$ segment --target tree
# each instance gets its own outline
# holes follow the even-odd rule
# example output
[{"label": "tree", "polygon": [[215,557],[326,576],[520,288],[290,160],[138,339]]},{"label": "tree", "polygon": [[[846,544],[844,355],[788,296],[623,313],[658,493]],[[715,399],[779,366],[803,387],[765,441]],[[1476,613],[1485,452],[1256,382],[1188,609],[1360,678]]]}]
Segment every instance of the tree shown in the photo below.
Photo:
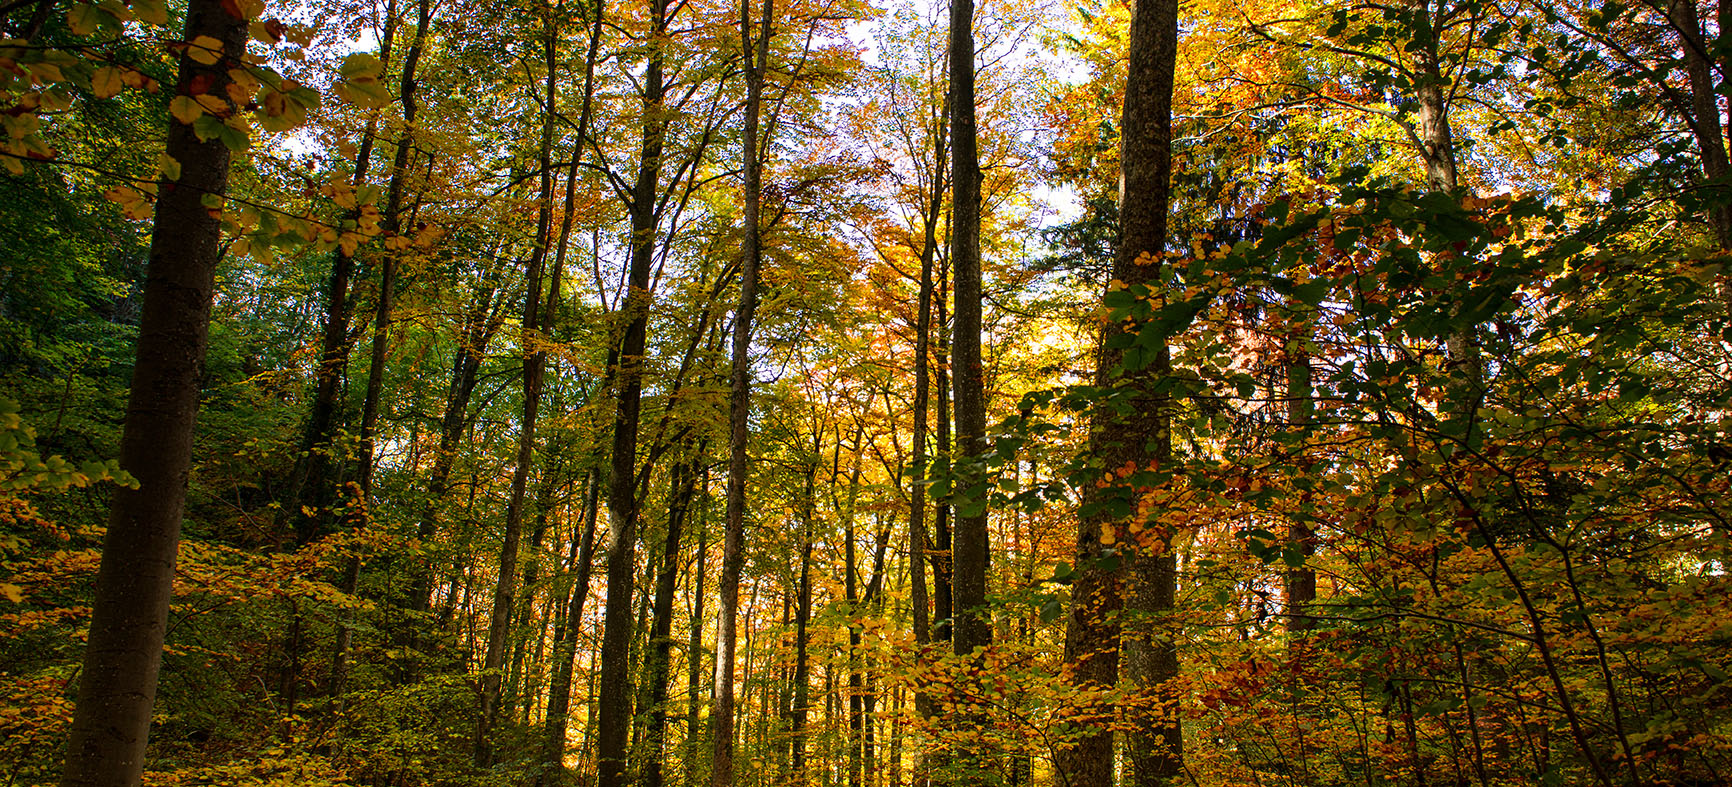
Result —
[{"label": "tree", "polygon": [[[164,178],[156,210],[145,298],[137,340],[138,354],[123,432],[120,465],[138,484],[117,490],[111,510],[62,783],[66,785],[135,785],[140,784],[167,626],[208,335],[216,266],[221,256],[221,222],[211,209],[221,206],[229,181],[230,147],[219,134],[201,137],[194,125],[177,117],[169,121],[166,155],[179,164],[178,177]],[[189,44],[178,60],[177,97],[212,97],[223,114],[236,112],[237,106],[225,91],[247,45],[247,20],[220,3],[193,0],[188,9],[184,38]]]}]

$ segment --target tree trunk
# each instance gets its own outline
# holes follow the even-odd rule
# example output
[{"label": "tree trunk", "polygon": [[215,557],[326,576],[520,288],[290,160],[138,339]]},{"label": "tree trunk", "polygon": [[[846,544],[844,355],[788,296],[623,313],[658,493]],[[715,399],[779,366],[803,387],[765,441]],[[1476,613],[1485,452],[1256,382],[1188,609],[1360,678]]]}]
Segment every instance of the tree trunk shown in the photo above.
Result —
[{"label": "tree trunk", "polygon": [[[326,314],[322,329],[319,363],[315,370],[314,395],[295,463],[284,496],[279,523],[293,526],[296,543],[304,546],[319,537],[333,497],[332,478],[336,412],[349,356],[350,287],[354,269],[353,255],[340,248],[334,251],[332,269],[325,288]],[[359,142],[352,182],[356,188],[365,184],[377,138],[378,111],[371,113]],[[380,72],[389,68],[397,21],[395,0],[387,1],[384,28],[380,34]],[[359,216],[358,211],[350,211],[348,218]],[[311,491],[310,505],[302,505]]]},{"label": "tree trunk", "polygon": [[[352,517],[355,529],[366,526],[372,520],[367,498],[371,491],[379,404],[386,359],[397,255],[387,252],[382,265],[373,332],[368,382],[363,405],[357,473],[357,494]],[[400,98],[404,115],[404,129],[396,145],[381,228],[386,236],[399,232],[404,188],[417,108],[415,77],[431,19],[431,0],[420,0],[418,6],[417,31],[405,58],[400,85]],[[336,710],[341,711],[346,687],[348,649],[353,645],[352,611],[340,625],[334,652],[330,691]],[[361,565],[361,556],[352,554],[347,557],[341,590],[348,595],[356,593]]]},{"label": "tree trunk", "polygon": [[582,630],[583,606],[587,596],[592,571],[597,513],[602,476],[600,468],[592,468],[586,480],[582,513],[583,529],[573,567],[576,576],[566,609],[564,623],[556,632],[549,700],[542,741],[542,764],[535,777],[535,787],[549,787],[559,783],[562,773],[570,706],[571,690],[576,658],[576,643]]},{"label": "tree trunk", "polygon": [[[637,510],[635,468],[641,408],[642,377],[650,302],[650,275],[655,256],[657,216],[655,202],[663,152],[665,128],[663,56],[660,48],[653,49],[645,68],[644,121],[639,166],[630,208],[632,227],[628,291],[622,310],[627,320],[615,370],[610,371],[618,390],[612,441],[607,500],[611,529],[607,568],[607,590],[598,695],[598,787],[626,787],[629,736],[632,715],[629,664],[632,629],[631,598],[635,584],[634,558]],[[668,0],[650,0],[652,38],[667,34]]]},{"label": "tree trunk", "polygon": [[[222,255],[220,219],[201,202],[208,195],[226,195],[231,152],[219,138],[200,142],[191,125],[169,121],[166,154],[182,165],[179,179],[161,184],[156,210],[130,396],[122,434],[120,466],[138,482],[135,488],[120,487],[115,493],[96,582],[91,623],[64,766],[62,785],[131,787],[140,784],[172,593],[181,519],[185,503],[217,263]],[[211,37],[222,43],[222,58],[207,67],[181,54],[177,95],[192,95],[195,82],[210,85],[202,92],[221,99],[247,43],[247,21],[230,15],[216,0],[189,0],[185,38]]]},{"label": "tree trunk", "polygon": [[[1177,35],[1177,0],[1135,0],[1128,46],[1126,96],[1122,122],[1121,243],[1114,261],[1114,278],[1158,292],[1164,290],[1162,259],[1166,243],[1171,181],[1171,110]],[[1170,534],[1157,533],[1129,545],[1131,572],[1124,617],[1132,623],[1124,639],[1124,665],[1130,692],[1151,696],[1178,673],[1176,639],[1164,617],[1171,613],[1176,590],[1176,564]],[[1090,436],[1107,441],[1103,467],[1114,468],[1130,465],[1142,470],[1166,471],[1172,460],[1171,405],[1167,397],[1149,393],[1159,380],[1172,374],[1170,355],[1163,340],[1152,364],[1141,372],[1126,370],[1136,403],[1127,422],[1110,422]],[[1155,705],[1139,704],[1131,708],[1127,749],[1132,783],[1140,787],[1165,785],[1182,770],[1181,720],[1171,703]],[[1112,375],[1124,359],[1103,346],[1098,375]]]},{"label": "tree trunk", "polygon": [[[1289,541],[1298,547],[1306,562],[1287,570],[1285,577],[1286,630],[1289,635],[1288,649],[1292,653],[1298,644],[1297,636],[1311,631],[1315,626],[1316,618],[1308,611],[1316,597],[1316,575],[1308,560],[1315,554],[1317,535],[1303,513],[1296,513],[1289,524]],[[1286,390],[1288,425],[1292,431],[1303,434],[1308,431],[1312,414],[1311,359],[1306,344],[1309,338],[1310,324],[1308,319],[1299,319],[1288,339],[1287,353]],[[1296,314],[1304,315],[1303,305],[1295,304]],[[1302,453],[1300,461],[1308,467],[1309,462]]]},{"label": "tree trunk", "polygon": [[669,673],[673,640],[671,636],[674,596],[677,583],[682,532],[696,494],[696,476],[707,447],[700,445],[693,454],[674,466],[670,486],[670,503],[661,569],[658,576],[652,615],[652,626],[646,666],[648,726],[644,747],[646,757],[642,782],[647,787],[661,787],[664,783],[664,759]]},{"label": "tree trunk", "polygon": [[497,717],[516,590],[518,552],[528,475],[534,457],[535,433],[545,368],[544,329],[553,309],[541,303],[543,279],[549,277],[548,304],[557,304],[560,275],[544,276],[552,233],[553,176],[551,156],[557,103],[557,34],[553,10],[544,8],[543,66],[546,70],[543,126],[539,150],[539,204],[536,241],[528,266],[528,280],[520,345],[523,356],[523,407],[485,653],[482,665],[481,693],[474,747],[474,761],[478,768],[492,765],[491,729]]},{"label": "tree trunk", "polygon": [[762,160],[759,135],[764,73],[767,66],[769,38],[772,32],[773,0],[764,0],[759,33],[754,50],[749,0],[742,0],[740,26],[747,90],[742,148],[743,178],[742,263],[739,300],[734,316],[729,403],[729,450],[722,566],[719,581],[719,606],[714,689],[715,697],[711,715],[712,750],[710,780],[712,787],[734,787],[734,744],[736,630],[743,555],[748,429],[752,386],[750,363],[751,336],[758,299],[759,270],[762,258],[760,217]]},{"label": "tree trunk", "polygon": [[[468,407],[478,381],[479,368],[487,347],[503,320],[503,294],[497,286],[499,266],[490,264],[471,307],[465,315],[446,405],[441,416],[439,441],[428,476],[427,491],[428,499],[423,509],[417,531],[418,542],[423,550],[430,547],[437,532],[441,504],[450,487],[450,478],[454,467],[458,444],[469,421]],[[433,585],[433,562],[425,556],[418,559],[413,570],[407,602],[411,609],[422,613],[430,610]]]},{"label": "tree trunk", "polygon": [[813,503],[815,496],[815,466],[807,474],[801,517],[801,532],[798,588],[795,615],[795,664],[793,680],[793,694],[789,710],[789,724],[792,784],[807,785],[806,768],[806,742],[808,737],[807,726],[810,701],[809,690],[810,677],[809,654],[809,625],[812,609],[811,564],[813,545]]},{"label": "tree trunk", "polygon": [[[685,743],[685,784],[695,787],[699,784],[697,776],[701,753],[700,744],[702,728],[698,711],[702,698],[703,629],[706,568],[708,552],[708,518],[706,515],[697,540],[698,556],[692,579],[692,607],[687,659],[687,739]],[[707,511],[710,492],[707,467],[703,472],[701,498],[704,502],[700,511]]]},{"label": "tree trunk", "polygon": [[[952,558],[952,651],[960,657],[973,657],[992,642],[991,614],[984,609],[989,548],[984,479],[975,477],[984,470],[975,464],[984,460],[985,400],[981,342],[982,320],[982,282],[980,248],[980,184],[975,111],[975,48],[972,28],[974,0],[952,0],[949,43],[952,188],[951,257],[955,274],[953,348],[954,411],[957,440],[951,467],[961,483],[951,501],[956,514]],[[961,753],[981,776],[991,771],[981,749]],[[969,708],[964,716],[975,717],[980,709]]]}]

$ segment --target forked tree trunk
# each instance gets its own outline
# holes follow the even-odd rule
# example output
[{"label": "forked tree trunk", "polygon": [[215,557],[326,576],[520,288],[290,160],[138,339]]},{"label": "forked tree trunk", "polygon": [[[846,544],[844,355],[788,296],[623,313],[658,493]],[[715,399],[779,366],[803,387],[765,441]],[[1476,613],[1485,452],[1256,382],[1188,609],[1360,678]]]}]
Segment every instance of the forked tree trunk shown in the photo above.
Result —
[{"label": "forked tree trunk", "polygon": [[[368,381],[363,406],[357,465],[357,494],[351,519],[355,528],[365,527],[371,520],[368,498],[371,491],[374,467],[374,452],[395,285],[396,253],[386,253],[381,270],[372,339]],[[396,146],[380,229],[387,237],[400,231],[404,189],[417,109],[415,76],[431,21],[431,0],[419,0],[416,33],[405,59],[400,84],[400,98],[404,115],[404,128]],[[340,625],[334,650],[330,691],[336,709],[341,710],[346,687],[348,651],[353,641],[353,627],[346,618]],[[361,556],[352,553],[346,559],[344,576],[340,588],[347,595],[357,591],[361,564]]]},{"label": "forked tree trunk", "polygon": [[700,445],[692,455],[674,465],[670,485],[670,501],[661,567],[658,574],[652,613],[652,622],[644,671],[647,684],[646,706],[649,717],[644,743],[645,760],[642,782],[646,787],[661,787],[664,783],[665,738],[668,718],[666,705],[673,641],[671,637],[675,592],[678,578],[683,531],[691,512],[696,493],[696,479],[707,445]]},{"label": "forked tree trunk", "polygon": [[[219,138],[200,142],[191,125],[169,120],[166,153],[181,165],[180,178],[161,184],[155,216],[133,377],[121,443],[120,464],[139,484],[115,491],[96,584],[90,628],[61,782],[67,787],[131,787],[140,784],[172,593],[181,520],[185,504],[217,263],[221,256],[221,222],[202,202],[207,196],[224,197],[228,183],[230,151]],[[210,85],[203,93],[223,99],[230,69],[239,67],[247,39],[247,21],[231,15],[218,0],[189,0],[185,39],[212,38],[222,43],[222,57],[211,66],[180,55],[177,94],[190,96],[196,83]]]}]

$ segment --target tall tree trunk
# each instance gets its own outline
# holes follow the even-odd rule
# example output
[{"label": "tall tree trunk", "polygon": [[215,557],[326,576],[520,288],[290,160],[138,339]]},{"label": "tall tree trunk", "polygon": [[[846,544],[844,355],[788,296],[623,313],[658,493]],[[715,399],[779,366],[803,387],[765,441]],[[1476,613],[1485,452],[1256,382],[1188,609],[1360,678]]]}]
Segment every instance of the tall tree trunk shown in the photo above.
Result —
[{"label": "tall tree trunk", "polygon": [[[687,739],[685,743],[684,784],[697,787],[701,755],[700,743],[702,735],[702,725],[698,709],[702,701],[703,639],[706,567],[709,550],[708,537],[708,516],[705,515],[697,540],[698,555],[692,578],[692,607],[687,657]],[[707,511],[710,493],[708,468],[702,471],[701,511]]]},{"label": "tall tree trunk", "polygon": [[[322,328],[319,362],[315,370],[314,395],[296,459],[285,493],[279,523],[292,525],[297,545],[306,545],[320,536],[333,497],[332,477],[336,413],[351,349],[349,338],[351,311],[349,301],[354,265],[353,254],[340,248],[333,252],[332,268],[325,291],[326,313]],[[370,115],[358,145],[352,184],[357,187],[365,185],[377,139],[378,111]],[[389,68],[397,22],[395,0],[387,0],[380,40],[380,71]],[[351,219],[359,215],[358,210],[348,213]]]},{"label": "tall tree trunk", "polygon": [[[356,529],[372,522],[368,499],[372,487],[375,442],[395,284],[396,254],[386,253],[381,271],[372,339],[368,381],[363,406],[357,465],[357,493],[352,516]],[[381,224],[382,232],[388,237],[399,232],[404,189],[418,106],[415,96],[417,83],[415,78],[431,19],[431,0],[419,0],[416,32],[405,58],[400,85],[400,99],[404,116],[404,127],[396,146]],[[341,710],[346,687],[348,651],[352,644],[353,630],[347,617],[340,625],[334,650],[330,691],[336,710]],[[361,565],[360,555],[352,554],[346,558],[344,577],[340,589],[347,594],[356,593]]]},{"label": "tall tree trunk", "polygon": [[806,775],[806,745],[808,737],[808,720],[810,700],[809,625],[812,609],[811,564],[813,545],[813,504],[815,497],[815,465],[808,468],[800,517],[801,531],[799,573],[795,614],[795,662],[793,680],[793,694],[788,713],[791,756],[790,770],[794,785],[804,785],[808,783]]},{"label": "tall tree trunk", "polygon": [[[981,349],[982,313],[982,284],[980,246],[980,178],[975,111],[975,48],[972,28],[974,0],[952,0],[949,43],[952,187],[951,257],[955,275],[953,382],[957,440],[952,467],[961,468],[959,494],[953,498],[955,514],[952,566],[953,652],[960,657],[972,657],[992,640],[991,615],[984,609],[989,549],[984,479],[974,479],[985,450],[984,370]],[[983,774],[988,769],[981,750],[965,753]]]},{"label": "tall tree trunk", "polygon": [[[1177,35],[1177,0],[1135,0],[1128,44],[1126,96],[1121,127],[1121,243],[1114,261],[1114,277],[1131,286],[1164,291],[1162,260],[1167,238],[1171,172],[1171,110]],[[1125,677],[1133,694],[1154,694],[1178,673],[1176,639],[1164,617],[1171,613],[1176,591],[1176,562],[1169,533],[1129,543],[1131,576],[1126,601],[1127,632],[1123,642]],[[1167,397],[1150,392],[1160,379],[1171,375],[1171,360],[1164,338],[1151,366],[1141,371],[1125,370],[1136,403],[1128,417],[1116,416],[1090,436],[1106,444],[1103,466],[1113,468],[1129,465],[1152,472],[1166,471],[1172,460],[1171,405]],[[1137,704],[1131,710],[1127,747],[1132,783],[1138,787],[1165,785],[1182,770],[1181,720],[1171,702],[1157,705]],[[1099,375],[1113,375],[1124,359],[1102,345]],[[1125,326],[1108,326],[1108,332]]]},{"label": "tall tree trunk", "polygon": [[[191,125],[169,120],[166,153],[181,165],[180,177],[162,185],[155,215],[133,377],[122,435],[120,466],[139,483],[115,491],[96,584],[91,623],[63,771],[62,785],[132,787],[140,783],[167,625],[212,305],[215,268],[221,256],[221,221],[201,203],[206,195],[226,195],[231,152],[219,138],[200,142]],[[247,42],[247,20],[230,15],[217,0],[189,0],[185,40],[208,36],[222,43],[222,57],[213,65],[202,65],[181,53],[176,94],[224,97],[230,69],[239,67]],[[195,92],[195,81],[209,86]]]},{"label": "tall tree trunk", "polygon": [[749,0],[741,0],[740,27],[747,91],[742,149],[743,179],[742,260],[739,301],[734,315],[729,404],[729,449],[722,564],[718,590],[719,602],[714,689],[715,697],[711,715],[712,750],[710,780],[712,787],[733,787],[734,775],[736,627],[743,556],[748,430],[752,386],[750,363],[751,338],[758,299],[759,270],[762,256],[760,219],[762,160],[759,132],[764,76],[773,21],[773,0],[764,0],[755,48]]},{"label": "tall tree trunk", "polygon": [[[1298,635],[1311,631],[1315,626],[1316,618],[1308,611],[1315,600],[1317,591],[1315,570],[1309,565],[1309,559],[1315,554],[1317,534],[1303,513],[1296,513],[1289,524],[1289,541],[1297,546],[1306,562],[1288,569],[1285,576],[1286,630],[1289,635],[1289,651],[1293,652],[1299,643]],[[1309,430],[1312,412],[1311,357],[1306,345],[1310,338],[1310,321],[1302,305],[1294,304],[1296,323],[1287,339],[1286,358],[1286,397],[1289,428],[1302,435]],[[1301,454],[1302,465],[1309,468],[1309,459]]]},{"label": "tall tree trunk", "polygon": [[[449,490],[459,442],[469,421],[469,404],[478,381],[479,368],[487,347],[503,321],[504,294],[498,286],[499,266],[491,263],[485,270],[482,284],[464,318],[446,404],[440,420],[440,436],[428,477],[427,498],[417,530],[418,543],[424,551],[431,545],[437,532],[441,505]],[[407,603],[414,611],[427,612],[431,607],[434,574],[432,561],[425,556],[418,559],[412,572]]]},{"label": "tall tree trunk", "polygon": [[[644,73],[644,119],[639,165],[630,208],[632,227],[628,290],[622,309],[627,320],[615,370],[610,370],[618,390],[613,431],[607,501],[611,528],[607,568],[607,587],[598,702],[598,787],[625,787],[627,780],[629,735],[632,715],[629,664],[633,628],[631,599],[635,584],[634,560],[637,510],[635,467],[640,423],[643,362],[647,344],[647,323],[652,295],[649,289],[657,242],[656,200],[666,129],[662,49],[653,48]],[[668,0],[650,0],[651,39],[667,34]]]},{"label": "tall tree trunk", "polygon": [[[950,332],[948,300],[950,290],[948,262],[941,262],[938,269],[937,289],[935,302],[937,314],[933,327],[937,334],[934,340],[936,378],[933,382],[937,393],[935,451],[943,455],[951,451]],[[935,500],[934,523],[934,548],[932,555],[934,619],[932,637],[939,641],[950,642],[954,617],[952,579],[953,546],[950,522],[952,507],[947,499]]]},{"label": "tall tree trunk", "polygon": [[[915,392],[913,408],[913,476],[910,493],[909,538],[908,550],[913,633],[917,649],[932,641],[926,569],[932,552],[926,529],[929,422],[931,382],[934,284],[934,264],[938,245],[937,230],[944,202],[948,106],[934,117],[932,176],[928,204],[922,218],[923,236],[920,252],[921,267],[915,345]],[[921,689],[914,693],[915,711],[928,720],[936,714],[929,695]],[[918,780],[925,770],[918,762],[914,769]]]},{"label": "tall tree trunk", "polygon": [[492,765],[491,727],[496,723],[516,592],[518,553],[528,476],[534,456],[535,433],[545,368],[544,330],[553,310],[541,302],[544,277],[549,279],[548,301],[557,304],[560,276],[557,270],[548,278],[545,270],[552,237],[553,171],[551,158],[557,105],[557,27],[553,8],[544,8],[543,66],[546,70],[544,85],[544,118],[539,150],[539,203],[536,240],[528,266],[528,280],[520,345],[523,356],[523,409],[512,477],[485,654],[482,664],[481,693],[474,745],[474,762],[479,768]]}]

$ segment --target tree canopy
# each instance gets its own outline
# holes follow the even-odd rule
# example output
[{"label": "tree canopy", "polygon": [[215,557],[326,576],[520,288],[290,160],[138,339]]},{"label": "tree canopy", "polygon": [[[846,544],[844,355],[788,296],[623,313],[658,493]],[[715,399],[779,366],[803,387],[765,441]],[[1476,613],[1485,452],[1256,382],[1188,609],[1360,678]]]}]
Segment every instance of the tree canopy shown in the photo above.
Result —
[{"label": "tree canopy", "polygon": [[1430,0],[1403,2],[1156,0],[320,0],[0,0],[0,745],[0,770],[13,785],[932,785],[1709,785],[1732,777],[1732,173],[1732,4]]}]

